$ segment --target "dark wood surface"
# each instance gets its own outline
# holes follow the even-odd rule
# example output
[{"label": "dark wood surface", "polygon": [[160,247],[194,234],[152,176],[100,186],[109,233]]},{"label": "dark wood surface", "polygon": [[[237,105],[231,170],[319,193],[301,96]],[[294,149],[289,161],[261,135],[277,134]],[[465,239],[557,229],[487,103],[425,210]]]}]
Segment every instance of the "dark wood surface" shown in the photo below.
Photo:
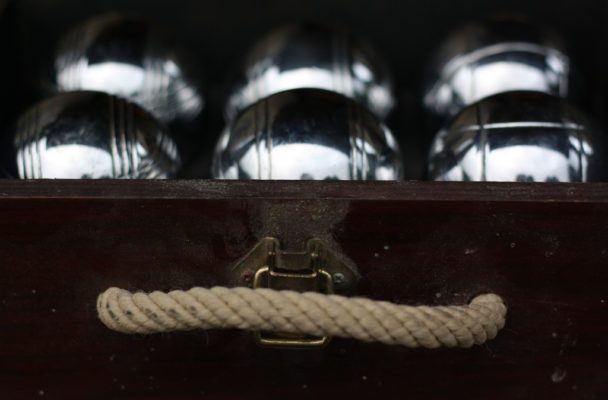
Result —
[{"label": "dark wood surface", "polygon": [[[608,397],[608,184],[552,184],[289,182],[145,181],[0,181],[0,390],[4,399],[49,398],[67,399],[128,398],[342,398],[603,399]],[[237,331],[186,332],[149,336],[129,336],[110,331],[98,321],[95,310],[96,295],[111,285],[148,291],[228,284],[230,266],[265,235],[278,236],[288,248],[297,249],[307,237],[320,237],[353,261],[362,275],[356,294],[406,304],[459,304],[486,290],[502,295],[509,305],[507,325],[493,342],[465,350],[415,350],[337,339],[320,351],[282,351],[256,348],[249,333]]]}]

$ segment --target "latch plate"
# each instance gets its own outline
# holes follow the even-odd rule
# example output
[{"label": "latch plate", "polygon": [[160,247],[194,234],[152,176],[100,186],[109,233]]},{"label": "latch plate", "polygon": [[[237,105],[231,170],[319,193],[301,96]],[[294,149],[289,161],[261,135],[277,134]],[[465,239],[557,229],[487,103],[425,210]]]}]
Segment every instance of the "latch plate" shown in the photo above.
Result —
[{"label": "latch plate", "polygon": [[[359,278],[356,268],[344,257],[337,254],[320,239],[314,238],[307,241],[306,250],[301,252],[281,250],[279,239],[272,237],[268,237],[263,239],[244,257],[234,267],[231,275],[236,285],[257,288],[265,287],[280,290],[292,290],[300,292],[313,291],[325,293],[335,293],[345,294],[353,290]],[[278,332],[255,332],[254,337],[257,344],[266,347],[293,348],[317,348],[325,345],[330,341],[330,337],[314,337]]]}]

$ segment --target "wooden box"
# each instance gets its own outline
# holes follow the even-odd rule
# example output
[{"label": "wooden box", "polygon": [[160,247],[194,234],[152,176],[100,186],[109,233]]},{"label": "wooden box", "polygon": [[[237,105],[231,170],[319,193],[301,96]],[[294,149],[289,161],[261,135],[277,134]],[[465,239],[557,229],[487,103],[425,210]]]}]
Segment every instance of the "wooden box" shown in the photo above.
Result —
[{"label": "wooden box", "polygon": [[[373,182],[234,182],[182,179],[167,181],[0,181],[0,392],[5,399],[180,398],[380,398],[605,399],[608,395],[608,184]],[[230,284],[229,269],[264,236],[278,236],[287,247],[297,249],[310,237],[321,237],[352,260],[362,274],[355,294],[405,304],[463,304],[478,292],[493,291],[504,298],[508,306],[507,324],[494,340],[470,349],[415,350],[336,338],[322,351],[268,350],[255,346],[250,333],[235,330],[131,336],[110,331],[96,318],[96,296],[111,285],[133,290],[167,290]],[[117,8],[135,10],[152,17],[164,16],[194,48],[207,49],[196,56],[207,61],[211,100],[201,134],[195,141],[201,150],[184,177],[204,176],[209,161],[203,155],[221,129],[220,93],[225,77],[225,60],[243,51],[255,36],[282,21],[298,19],[338,19],[371,37],[388,56],[397,73],[401,107],[391,122],[404,147],[410,179],[421,179],[428,140],[416,133],[422,129],[415,88],[428,49],[458,23],[502,8],[494,3],[436,1],[399,5],[388,2],[184,2],[183,7],[171,2],[111,1],[86,4],[69,0],[46,2],[27,0],[11,5],[0,24],[2,48],[19,56],[17,63],[0,63],[6,89],[14,98],[3,96],[2,125],[6,125],[31,100],[26,76],[36,70],[53,33],[93,13]],[[574,53],[591,84],[583,103],[603,121],[606,59],[598,44],[605,35],[606,6],[593,2],[521,2],[504,3],[563,29],[576,45]]]}]

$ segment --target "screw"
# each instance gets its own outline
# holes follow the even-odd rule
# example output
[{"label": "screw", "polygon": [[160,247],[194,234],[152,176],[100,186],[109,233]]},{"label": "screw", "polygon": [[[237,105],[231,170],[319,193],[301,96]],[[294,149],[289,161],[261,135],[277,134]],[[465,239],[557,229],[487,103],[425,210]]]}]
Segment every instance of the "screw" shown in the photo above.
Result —
[{"label": "screw", "polygon": [[248,271],[244,271],[241,276],[241,280],[247,283],[250,283],[252,280],[253,279],[253,275],[252,271],[246,270]]},{"label": "screw", "polygon": [[344,274],[340,273],[334,273],[333,276],[333,280],[335,284],[341,284],[345,282],[345,278]]}]

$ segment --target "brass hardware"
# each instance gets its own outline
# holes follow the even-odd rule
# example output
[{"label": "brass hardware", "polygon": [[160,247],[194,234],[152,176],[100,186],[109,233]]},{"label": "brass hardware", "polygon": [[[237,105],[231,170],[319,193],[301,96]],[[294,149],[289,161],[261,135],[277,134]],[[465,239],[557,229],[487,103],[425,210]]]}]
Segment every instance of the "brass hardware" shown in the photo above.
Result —
[{"label": "brass hardware", "polygon": [[[360,276],[353,265],[349,265],[349,261],[332,251],[322,240],[315,238],[308,240],[305,251],[297,252],[281,250],[279,240],[270,236],[260,241],[232,270],[232,277],[236,284],[258,288],[266,287],[278,290],[292,290],[300,292],[313,291],[325,293],[346,293],[353,289]],[[330,337],[315,337],[277,332],[255,332],[254,337],[257,344],[266,347],[289,348],[319,348],[329,343]]]},{"label": "brass hardware", "polygon": [[[271,287],[269,283],[276,279],[285,280],[293,280],[297,281],[301,280],[310,281],[313,285],[318,286],[320,279],[325,286],[323,292],[329,294],[333,293],[333,280],[331,274],[321,268],[310,273],[301,274],[278,272],[272,270],[267,266],[257,270],[254,278],[253,287]],[[330,337],[311,337],[300,335],[283,333],[279,332],[275,333],[267,333],[258,331],[254,333],[254,338],[257,344],[265,347],[286,348],[310,348],[323,347],[330,341]]]}]

